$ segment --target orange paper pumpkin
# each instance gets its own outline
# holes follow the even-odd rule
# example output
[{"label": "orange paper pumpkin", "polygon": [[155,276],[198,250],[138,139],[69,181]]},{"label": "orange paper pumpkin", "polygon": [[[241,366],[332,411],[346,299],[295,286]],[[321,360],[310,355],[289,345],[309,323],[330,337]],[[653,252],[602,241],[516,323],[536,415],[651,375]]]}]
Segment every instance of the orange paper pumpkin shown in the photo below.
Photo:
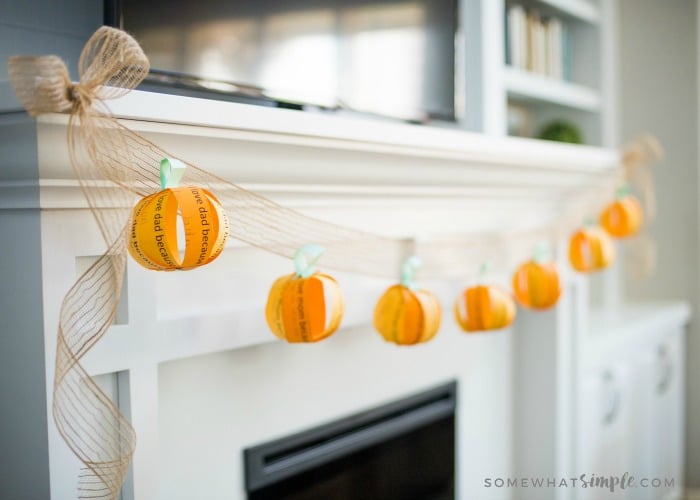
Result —
[{"label": "orange paper pumpkin", "polygon": [[[228,236],[228,222],[225,211],[212,193],[205,189],[197,187],[176,187],[164,189],[140,200],[133,209],[129,239],[129,252],[137,262],[148,269],[159,270],[188,270],[206,264],[214,260],[222,251]],[[184,226],[185,238],[184,257],[180,257],[178,248],[177,227],[178,213],[181,217]]]},{"label": "orange paper pumpkin", "polygon": [[587,273],[604,269],[613,261],[615,252],[614,245],[607,232],[599,227],[585,227],[575,232],[570,239],[569,252],[569,259],[572,266],[576,271]]},{"label": "orange paper pumpkin", "polygon": [[441,321],[441,309],[438,299],[428,291],[422,290],[413,290],[403,285],[398,284],[391,287],[384,293],[377,303],[374,313],[374,326],[385,340],[400,345],[410,345],[429,341],[437,334]]},{"label": "orange paper pumpkin", "polygon": [[600,224],[610,235],[616,238],[623,238],[635,235],[641,227],[643,219],[643,211],[640,202],[633,196],[629,195],[625,195],[620,197],[605,208],[600,217]]},{"label": "orange paper pumpkin", "polygon": [[302,277],[294,273],[276,280],[270,291],[266,307],[266,318],[268,326],[276,336],[291,343],[312,342],[317,342],[333,334],[339,327],[344,310],[344,300],[339,286],[333,278],[324,274],[318,273],[313,274],[308,277]]},{"label": "orange paper pumpkin", "polygon": [[471,332],[499,329],[509,326],[514,320],[516,313],[515,303],[507,292],[495,286],[480,285],[473,287],[467,288],[456,301],[455,308],[455,315],[458,323],[464,331]]},{"label": "orange paper pumpkin", "polygon": [[532,260],[520,266],[513,275],[513,289],[516,300],[523,306],[534,309],[546,309],[551,307],[556,304],[561,293],[561,285],[558,271],[554,262],[540,263],[534,260]]}]

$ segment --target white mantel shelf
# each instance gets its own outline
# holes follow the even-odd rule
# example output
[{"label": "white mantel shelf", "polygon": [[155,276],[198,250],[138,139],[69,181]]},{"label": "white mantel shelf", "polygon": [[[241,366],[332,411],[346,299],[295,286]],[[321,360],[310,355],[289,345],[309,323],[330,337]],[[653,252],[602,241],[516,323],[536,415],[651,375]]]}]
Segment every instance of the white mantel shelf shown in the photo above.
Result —
[{"label": "white mantel shelf", "polygon": [[[482,199],[519,198],[559,200],[577,190],[604,186],[616,175],[620,158],[615,150],[514,138],[491,137],[458,130],[312,112],[304,112],[137,91],[123,97],[109,102],[109,109],[127,126],[153,140],[166,150],[222,177],[294,206],[344,203],[349,196],[360,200],[423,199],[452,199],[469,197]],[[45,115],[38,118],[40,140],[52,143],[53,147],[45,149],[50,158],[39,158],[42,208],[84,207],[84,203],[73,177],[66,152],[65,139],[66,115]],[[260,165],[260,153],[278,162],[272,167]],[[305,160],[310,151],[315,151],[319,161]],[[0,187],[17,191],[18,185]]]},{"label": "white mantel shelf", "polygon": [[[176,124],[250,133],[247,139],[268,142],[312,144],[306,141],[317,140],[312,145],[341,149],[356,149],[368,151],[451,159],[558,169],[595,169],[616,166],[618,158],[614,151],[587,146],[576,146],[516,138],[498,138],[456,130],[419,125],[412,125],[368,118],[358,118],[315,112],[305,112],[137,91],[107,104],[115,116],[130,120],[140,120],[162,124]],[[145,125],[142,130],[150,130]]]}]

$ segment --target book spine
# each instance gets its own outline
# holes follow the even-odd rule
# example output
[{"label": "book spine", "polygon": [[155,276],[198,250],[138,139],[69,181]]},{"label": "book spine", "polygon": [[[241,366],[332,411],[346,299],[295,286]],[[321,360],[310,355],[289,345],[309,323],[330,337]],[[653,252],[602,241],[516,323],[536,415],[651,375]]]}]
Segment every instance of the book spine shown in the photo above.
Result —
[{"label": "book spine", "polygon": [[506,65],[512,65],[512,46],[511,25],[510,21],[511,7],[505,8],[503,22],[504,24],[505,42],[504,44],[505,52],[504,56]]},{"label": "book spine", "polygon": [[527,48],[526,69],[532,72],[536,72],[537,63],[535,50],[536,38],[536,25],[537,21],[533,12],[527,12]]},{"label": "book spine", "polygon": [[528,30],[526,12],[521,6],[518,11],[517,22],[517,32],[518,54],[519,59],[518,62],[518,67],[526,70],[528,57],[527,55],[528,39]]},{"label": "book spine", "polygon": [[568,81],[572,81],[572,58],[571,35],[570,31],[566,25],[562,25],[562,60],[563,72],[562,76],[564,80]]},{"label": "book spine", "polygon": [[548,28],[548,39],[549,43],[548,48],[548,54],[549,68],[548,75],[553,78],[558,79],[562,79],[562,45],[561,22],[555,18],[549,19]]},{"label": "book spine", "polygon": [[524,27],[526,22],[525,17],[525,12],[522,6],[517,5],[513,5],[508,8],[507,17],[506,41],[507,47],[507,63],[516,68],[525,68],[526,65],[525,48],[527,44]]},{"label": "book spine", "polygon": [[536,17],[536,43],[535,45],[537,66],[536,67],[536,72],[542,75],[546,74],[546,51],[545,28],[543,19],[538,14]]}]

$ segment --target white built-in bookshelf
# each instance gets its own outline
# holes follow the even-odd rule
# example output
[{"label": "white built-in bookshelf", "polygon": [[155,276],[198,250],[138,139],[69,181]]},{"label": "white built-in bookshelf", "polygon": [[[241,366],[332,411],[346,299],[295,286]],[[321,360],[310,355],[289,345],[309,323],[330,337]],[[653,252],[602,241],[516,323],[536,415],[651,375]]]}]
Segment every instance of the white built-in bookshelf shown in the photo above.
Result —
[{"label": "white built-in bookshelf", "polygon": [[615,52],[613,29],[615,21],[615,0],[462,0],[461,5],[461,37],[464,48],[463,68],[465,101],[458,107],[468,128],[492,134],[537,137],[545,126],[557,121],[571,123],[582,133],[584,144],[609,146],[615,145],[613,96],[614,82],[613,71]]},{"label": "white built-in bookshelf", "polygon": [[598,4],[595,0],[537,0],[530,3],[548,7],[560,14],[593,24],[600,22],[600,8]]},{"label": "white built-in bookshelf", "polygon": [[536,74],[520,69],[507,66],[504,70],[504,83],[508,96],[514,100],[536,101],[567,107],[572,109],[596,113],[600,112],[601,106],[600,92],[593,88],[576,83],[559,80]]}]

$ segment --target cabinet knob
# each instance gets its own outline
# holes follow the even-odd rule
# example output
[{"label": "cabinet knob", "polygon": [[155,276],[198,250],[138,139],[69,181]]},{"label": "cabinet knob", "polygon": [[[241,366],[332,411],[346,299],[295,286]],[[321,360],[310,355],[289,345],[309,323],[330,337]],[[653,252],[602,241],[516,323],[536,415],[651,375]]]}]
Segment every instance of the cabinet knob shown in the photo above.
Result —
[{"label": "cabinet knob", "polygon": [[669,354],[667,346],[662,344],[658,347],[657,354],[660,372],[660,376],[656,388],[658,394],[663,394],[667,392],[673,379],[674,373],[674,364]]},{"label": "cabinet knob", "polygon": [[616,384],[614,375],[612,371],[608,370],[603,373],[603,386],[604,384],[606,402],[605,411],[603,415],[603,424],[608,425],[612,424],[616,419],[619,411],[621,400],[621,394],[619,389]]}]

